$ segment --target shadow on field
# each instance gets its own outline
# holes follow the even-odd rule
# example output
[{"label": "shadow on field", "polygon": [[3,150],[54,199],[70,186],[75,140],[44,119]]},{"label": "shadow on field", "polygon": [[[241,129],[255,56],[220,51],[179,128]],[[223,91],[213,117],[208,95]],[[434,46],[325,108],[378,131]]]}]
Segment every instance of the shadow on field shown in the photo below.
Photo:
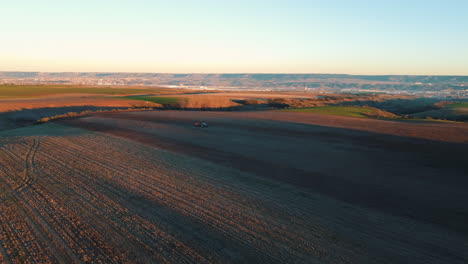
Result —
[{"label": "shadow on field", "polygon": [[[116,110],[117,113],[120,110],[128,110],[129,107],[103,107],[88,105],[84,106],[56,107],[45,108],[25,109],[16,111],[0,112],[0,131],[34,124],[42,118],[48,118],[60,115],[65,115],[68,113],[78,113],[86,111],[94,112],[101,111],[111,111]],[[243,105],[237,106],[212,108],[214,107],[192,108],[184,108],[176,106],[167,105],[163,107],[150,107],[151,109],[158,110],[168,110],[191,111],[248,111],[263,110],[267,109],[268,105],[254,106],[247,106]],[[137,111],[142,108],[147,108],[145,107],[137,106],[129,108],[134,111]]]},{"label": "shadow on field", "polygon": [[14,111],[4,112],[0,113],[0,130],[10,129],[33,124],[38,120],[45,117],[50,117],[52,116],[66,114],[70,112],[95,111],[104,110],[126,109],[129,107],[108,107],[86,106],[72,106],[68,107],[55,107],[45,108],[27,109],[23,109],[18,111]]},{"label": "shadow on field", "polygon": [[[187,245],[195,245],[205,251],[210,250],[217,252],[218,256],[224,258],[224,262],[231,262],[235,260],[240,263],[259,263],[263,261],[274,262],[274,259],[269,259],[264,255],[259,255],[257,251],[248,246],[217,230],[215,226],[209,225],[208,223],[189,217],[170,207],[141,193],[129,190],[127,186],[121,186],[113,182],[104,181],[100,181],[101,190],[109,196],[118,196],[121,204],[132,211],[158,224],[159,228],[168,231],[180,241]],[[142,247],[129,243],[125,245],[134,249],[131,251],[136,253],[135,258],[142,262],[151,262],[151,253],[147,251]]]},{"label": "shadow on field", "polygon": [[[61,121],[69,125],[117,136],[156,147],[210,161],[223,166],[233,168],[328,196],[342,201],[449,228],[468,236],[468,195],[466,191],[468,184],[467,144],[443,142],[325,126],[266,120],[254,120],[223,118],[214,118],[200,114],[200,120],[206,120],[211,126],[207,129],[193,128],[191,122],[193,116],[188,116],[182,112],[178,115],[165,118],[163,112],[157,116],[106,114],[93,117]],[[144,121],[149,126],[142,129],[137,121]]]}]

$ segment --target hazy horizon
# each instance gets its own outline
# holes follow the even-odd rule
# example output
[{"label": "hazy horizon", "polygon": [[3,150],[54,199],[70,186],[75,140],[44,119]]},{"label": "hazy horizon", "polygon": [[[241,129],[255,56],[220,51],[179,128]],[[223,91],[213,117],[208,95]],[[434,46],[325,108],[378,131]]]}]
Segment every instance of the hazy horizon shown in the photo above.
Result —
[{"label": "hazy horizon", "polygon": [[468,36],[465,31],[468,26],[468,3],[463,1],[394,1],[390,3],[382,1],[305,1],[301,0],[285,1],[244,0],[226,3],[211,1],[149,1],[139,0],[103,1],[95,2],[88,0],[77,2],[52,0],[42,1],[23,0],[14,2],[2,3],[3,14],[0,18],[0,23],[7,26],[3,32],[7,39],[0,43],[0,71],[49,72],[122,72],[214,74],[218,73],[313,74],[392,75],[468,75]]},{"label": "hazy horizon", "polygon": [[259,75],[263,74],[267,75],[271,74],[272,75],[329,75],[339,75],[362,76],[458,76],[463,77],[468,76],[468,74],[365,74],[367,73],[359,74],[343,73],[337,72],[339,73],[322,72],[324,73],[316,72],[306,72],[302,73],[294,72],[286,73],[288,72],[150,72],[128,71],[6,71],[0,70],[0,74],[2,72],[16,73],[14,72],[23,73],[30,73],[28,72],[37,73],[98,73],[121,74],[179,74],[198,74],[202,75],[221,74],[232,75],[236,74],[255,75]]}]

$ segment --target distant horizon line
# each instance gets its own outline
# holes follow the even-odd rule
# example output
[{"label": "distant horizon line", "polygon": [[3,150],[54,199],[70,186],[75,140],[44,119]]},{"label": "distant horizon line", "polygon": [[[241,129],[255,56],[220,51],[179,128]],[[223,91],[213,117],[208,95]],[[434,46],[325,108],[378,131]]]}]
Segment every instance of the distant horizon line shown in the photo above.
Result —
[{"label": "distant horizon line", "polygon": [[182,72],[178,73],[174,72],[151,72],[113,71],[4,71],[0,70],[0,73],[117,73],[115,74],[122,73],[127,74],[132,73],[139,74],[137,73],[148,74],[198,74],[203,75],[224,74],[228,74],[257,75],[268,75],[266,74],[275,75],[337,75],[360,76],[427,76],[464,77],[468,77],[468,74],[464,75],[458,74],[449,75],[445,74],[360,74],[338,73],[288,73],[254,72],[250,73],[242,72],[222,72],[214,73],[186,72]]}]

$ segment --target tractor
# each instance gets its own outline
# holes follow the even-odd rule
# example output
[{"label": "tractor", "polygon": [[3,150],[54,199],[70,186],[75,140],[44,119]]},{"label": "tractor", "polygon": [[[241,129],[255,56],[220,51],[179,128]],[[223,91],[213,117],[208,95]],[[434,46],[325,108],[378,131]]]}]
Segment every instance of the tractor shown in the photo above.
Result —
[{"label": "tractor", "polygon": [[194,127],[207,128],[208,126],[206,122],[198,121],[197,121],[193,123]]}]

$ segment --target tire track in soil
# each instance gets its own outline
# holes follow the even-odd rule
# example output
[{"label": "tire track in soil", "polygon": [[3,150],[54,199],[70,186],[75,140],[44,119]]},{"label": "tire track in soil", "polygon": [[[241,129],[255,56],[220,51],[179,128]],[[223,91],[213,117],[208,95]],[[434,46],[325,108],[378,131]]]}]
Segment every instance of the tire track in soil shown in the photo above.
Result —
[{"label": "tire track in soil", "polygon": [[8,182],[4,182],[4,186],[8,189],[0,201],[3,202],[10,200],[14,204],[19,214],[22,215],[26,222],[32,229],[37,236],[48,248],[59,263],[83,263],[73,255],[71,250],[56,231],[45,221],[37,209],[32,207],[27,201],[22,198],[22,193],[25,193],[37,180],[37,176],[35,170],[36,168],[34,164],[36,154],[39,147],[39,138],[33,138],[33,143],[26,156],[26,169],[25,176],[23,179],[23,184],[15,188],[11,186]]},{"label": "tire track in soil", "polygon": [[23,192],[37,182],[37,173],[35,173],[36,169],[35,162],[35,157],[40,146],[40,139],[38,136],[37,138],[33,138],[33,143],[27,154],[26,159],[25,166],[26,170],[24,179],[23,180],[23,184],[16,189],[19,193]]},{"label": "tire track in soil", "polygon": [[18,186],[13,188],[9,187],[11,191],[6,191],[0,194],[0,202],[6,201],[11,194],[13,190],[21,193],[25,191],[35,183],[37,182],[37,174],[35,173],[36,169],[35,162],[35,158],[38,150],[40,146],[40,137],[36,138],[32,138],[33,142],[26,155],[24,168],[25,166],[24,178],[23,176],[22,183]]},{"label": "tire track in soil", "polygon": [[[2,160],[0,160],[0,174],[3,178],[0,177],[0,186],[2,186],[3,191],[0,195],[0,203],[4,202],[10,199],[12,190],[15,190],[22,186],[23,180],[18,180],[17,177],[11,177],[11,175],[19,175],[27,173],[18,171],[22,166],[17,164],[24,163],[25,157],[24,159],[20,153],[14,153],[12,149],[4,146],[5,145],[13,144],[11,140],[2,140],[4,144],[0,145],[0,152]],[[15,142],[15,144],[21,148],[17,148],[16,151],[22,151],[23,142]],[[19,185],[15,186],[17,182],[20,182]],[[11,187],[13,183],[15,187]],[[30,150],[28,147],[28,154]]]}]

